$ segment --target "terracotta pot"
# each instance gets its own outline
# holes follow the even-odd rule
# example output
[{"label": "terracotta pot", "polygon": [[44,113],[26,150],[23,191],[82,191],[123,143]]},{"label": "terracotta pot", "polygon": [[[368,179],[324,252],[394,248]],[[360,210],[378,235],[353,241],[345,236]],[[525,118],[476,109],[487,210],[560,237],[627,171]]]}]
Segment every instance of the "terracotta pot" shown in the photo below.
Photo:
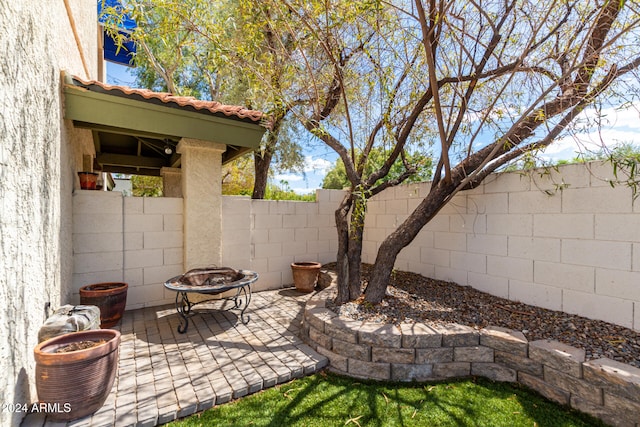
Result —
[{"label": "terracotta pot", "polygon": [[[36,388],[41,407],[47,408],[49,418],[61,421],[69,421],[89,415],[101,408],[112,388],[116,374],[120,339],[120,331],[105,329],[76,332],[58,336],[42,342],[35,347],[34,354],[36,365]],[[101,341],[106,342],[90,348],[62,353],[54,353],[58,348],[82,341]]]},{"label": "terracotta pot", "polygon": [[81,189],[88,190],[95,190],[98,178],[98,174],[93,172],[78,172],[78,177],[79,175]]},{"label": "terracotta pot", "polygon": [[94,284],[84,286],[80,288],[80,299],[82,305],[94,305],[100,308],[101,328],[109,328],[115,326],[120,320],[125,309],[127,296],[128,284],[121,282],[107,282]]},{"label": "terracotta pot", "polygon": [[302,292],[312,292],[317,284],[319,272],[320,272],[321,264],[316,262],[297,262],[291,264],[294,283],[296,289]]}]

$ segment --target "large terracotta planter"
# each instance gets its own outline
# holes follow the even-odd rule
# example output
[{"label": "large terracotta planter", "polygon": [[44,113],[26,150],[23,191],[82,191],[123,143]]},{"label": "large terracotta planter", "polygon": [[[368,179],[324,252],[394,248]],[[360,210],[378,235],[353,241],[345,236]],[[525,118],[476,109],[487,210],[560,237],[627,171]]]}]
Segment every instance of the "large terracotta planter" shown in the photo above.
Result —
[{"label": "large terracotta planter", "polygon": [[297,290],[304,292],[312,292],[316,286],[321,266],[321,264],[316,262],[296,262],[291,264],[294,284]]},{"label": "large terracotta planter", "polygon": [[[101,329],[71,333],[58,336],[42,342],[35,347],[34,354],[36,365],[36,389],[41,406],[47,408],[48,417],[54,420],[69,421],[89,415],[98,410],[103,405],[113,386],[117,368],[120,337],[120,331],[106,329]],[[82,341],[106,341],[94,347],[62,353],[54,353],[61,347]]]},{"label": "large terracotta planter", "polygon": [[116,325],[120,320],[125,309],[128,287],[128,283],[118,282],[106,282],[104,283],[98,283],[84,286],[80,288],[80,299],[82,305],[94,305],[100,308],[101,328],[110,328]]}]

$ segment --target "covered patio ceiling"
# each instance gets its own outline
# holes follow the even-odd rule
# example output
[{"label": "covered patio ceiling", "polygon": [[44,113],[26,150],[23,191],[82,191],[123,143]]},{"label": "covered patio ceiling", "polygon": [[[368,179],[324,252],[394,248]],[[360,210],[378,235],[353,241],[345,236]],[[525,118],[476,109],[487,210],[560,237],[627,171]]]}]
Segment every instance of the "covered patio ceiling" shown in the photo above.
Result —
[{"label": "covered patio ceiling", "polygon": [[258,148],[262,136],[266,130],[261,112],[237,106],[224,105],[214,101],[201,101],[191,97],[180,97],[144,89],[134,89],[123,86],[114,86],[96,81],[85,81],[77,77],[65,74],[63,88],[65,98],[65,118],[72,120],[75,127],[92,130],[96,156],[95,163],[105,172],[158,176],[162,167],[180,168],[181,156],[176,151],[176,146],[183,137],[225,144],[227,149],[223,156],[223,164]]}]

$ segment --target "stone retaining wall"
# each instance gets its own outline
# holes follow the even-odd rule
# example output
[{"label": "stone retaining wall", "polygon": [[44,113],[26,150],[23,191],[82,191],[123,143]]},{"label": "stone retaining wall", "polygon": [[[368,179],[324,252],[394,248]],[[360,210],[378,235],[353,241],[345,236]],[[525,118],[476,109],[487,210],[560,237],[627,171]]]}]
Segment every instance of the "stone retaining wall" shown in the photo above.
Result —
[{"label": "stone retaining wall", "polygon": [[430,381],[472,376],[481,376],[496,381],[521,383],[551,400],[589,414],[615,426],[640,427],[640,369],[605,358],[585,362],[585,351],[556,341],[544,340],[529,342],[521,332],[499,327],[490,327],[480,330],[455,324],[433,327],[422,324],[385,325],[344,319],[325,307],[325,301],[335,295],[335,286],[320,292],[307,302],[303,320],[303,335],[306,342],[318,352],[329,358],[331,370],[352,377],[379,380],[404,381]]}]

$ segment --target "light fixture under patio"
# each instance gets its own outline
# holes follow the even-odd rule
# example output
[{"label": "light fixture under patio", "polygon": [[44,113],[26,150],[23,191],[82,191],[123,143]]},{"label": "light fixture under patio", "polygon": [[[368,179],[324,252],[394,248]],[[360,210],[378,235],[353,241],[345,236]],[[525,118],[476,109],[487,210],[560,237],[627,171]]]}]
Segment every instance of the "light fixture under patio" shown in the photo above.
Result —
[{"label": "light fixture under patio", "polygon": [[173,146],[170,144],[168,139],[165,139],[164,152],[166,155],[170,155],[173,154],[174,150]]}]

